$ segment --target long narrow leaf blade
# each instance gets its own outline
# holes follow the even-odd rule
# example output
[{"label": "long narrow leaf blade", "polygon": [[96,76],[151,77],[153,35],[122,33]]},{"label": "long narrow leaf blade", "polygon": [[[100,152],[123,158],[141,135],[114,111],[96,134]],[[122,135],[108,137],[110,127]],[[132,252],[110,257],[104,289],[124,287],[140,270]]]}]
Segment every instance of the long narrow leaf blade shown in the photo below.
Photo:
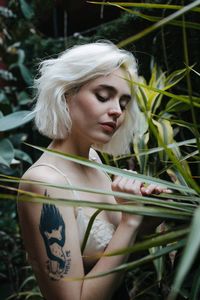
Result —
[{"label": "long narrow leaf blade", "polygon": [[168,298],[168,300],[172,300],[176,299],[177,294],[182,284],[184,279],[190,268],[194,260],[196,255],[200,248],[200,236],[199,232],[200,224],[200,208],[198,208],[195,213],[192,221],[190,234],[189,234],[186,246],[179,265],[176,277],[175,276],[175,281],[172,287],[172,290]]},{"label": "long narrow leaf blade", "polygon": [[[132,172],[127,171],[119,169],[115,167],[105,165],[94,162],[82,157],[74,155],[64,153],[50,149],[33,145],[32,145],[25,143],[29,146],[44,152],[48,152],[48,153],[62,158],[68,160],[87,166],[101,170],[112,174],[117,175],[123,176],[129,178],[133,178],[133,176]],[[153,178],[154,182],[159,184],[161,186],[167,187],[173,189],[181,191],[184,191],[192,194],[196,194],[196,191],[186,186],[181,185],[177,185],[173,183],[163,180],[157,178]],[[146,183],[150,183],[153,181],[149,179],[149,176],[148,176],[137,174],[137,180],[141,180],[141,181]]]}]

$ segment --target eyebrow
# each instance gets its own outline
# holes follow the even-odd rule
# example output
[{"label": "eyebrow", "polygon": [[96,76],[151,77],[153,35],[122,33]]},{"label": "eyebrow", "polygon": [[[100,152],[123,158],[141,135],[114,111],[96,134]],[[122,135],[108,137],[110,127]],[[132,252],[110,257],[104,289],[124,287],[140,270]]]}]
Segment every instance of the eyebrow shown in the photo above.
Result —
[{"label": "eyebrow", "polygon": [[[118,92],[116,88],[112,86],[105,84],[100,84],[98,87],[105,89],[113,93],[113,92],[116,93]],[[129,99],[130,101],[131,99],[132,98],[130,94],[124,94],[123,97],[125,97]]]}]

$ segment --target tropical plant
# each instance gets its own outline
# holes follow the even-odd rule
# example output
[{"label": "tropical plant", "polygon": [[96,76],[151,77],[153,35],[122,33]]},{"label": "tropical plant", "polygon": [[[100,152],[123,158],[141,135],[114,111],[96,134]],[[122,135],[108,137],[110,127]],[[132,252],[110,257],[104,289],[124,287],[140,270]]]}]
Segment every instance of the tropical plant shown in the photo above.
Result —
[{"label": "tropical plant", "polygon": [[[189,48],[187,42],[187,28],[196,32],[200,25],[192,20],[186,20],[185,13],[199,14],[199,7],[200,1],[196,0],[174,5],[165,1],[160,1],[133,3],[102,3],[106,5],[114,5],[153,24],[141,32],[119,43],[119,46],[125,46],[133,42],[142,41],[149,35],[160,30],[164,45],[166,45],[166,26],[170,25],[174,28],[180,28],[183,39],[183,54],[185,65],[184,69],[176,70],[167,67],[169,54],[164,51],[168,48],[163,47],[164,59],[167,72],[163,72],[158,66],[159,59],[156,55],[151,67],[150,79],[141,78],[140,82],[132,82],[138,89],[137,98],[140,111],[138,111],[140,122],[139,130],[133,140],[134,153],[128,157],[112,158],[102,153],[106,165],[100,165],[82,158],[54,152],[45,148],[35,146],[33,147],[75,162],[103,170],[111,174],[135,178],[148,184],[153,183],[167,187],[174,192],[169,195],[163,194],[150,197],[140,197],[127,194],[110,193],[115,196],[121,196],[130,201],[130,205],[114,205],[92,203],[87,201],[75,202],[70,199],[53,199],[43,196],[19,191],[23,196],[23,201],[29,201],[32,196],[40,202],[60,203],[64,205],[77,205],[95,207],[98,212],[91,218],[84,241],[86,243],[93,220],[100,210],[125,211],[147,217],[160,218],[165,221],[165,225],[159,227],[155,233],[146,237],[142,236],[135,245],[127,249],[119,249],[107,255],[118,255],[123,252],[131,254],[132,260],[110,272],[127,271],[131,299],[165,299],[172,300],[178,298],[195,300],[199,299],[200,291],[200,268],[195,263],[198,259],[200,244],[198,229],[200,225],[200,212],[199,208],[200,194],[199,178],[200,138],[198,119],[200,102],[198,89],[193,90],[191,78],[197,83],[199,76],[196,61],[190,62]],[[0,198],[5,201],[16,199],[17,184],[20,178],[2,174],[1,179],[2,192]],[[31,277],[22,286],[21,290],[13,294],[10,299],[17,297],[40,297],[35,282]],[[121,166],[126,163],[127,159],[133,161],[138,174],[125,171],[110,165]],[[86,192],[106,194],[108,192],[91,189]],[[63,188],[83,190],[79,187],[65,186],[60,186],[57,188]],[[131,201],[143,203],[145,206],[131,206]],[[153,48],[159,42],[157,37],[153,36]],[[145,15],[141,8],[150,12]],[[138,258],[138,253],[146,252]],[[96,274],[101,277],[107,274]],[[153,13],[160,10],[161,14]],[[170,12],[165,18],[166,12]]]}]

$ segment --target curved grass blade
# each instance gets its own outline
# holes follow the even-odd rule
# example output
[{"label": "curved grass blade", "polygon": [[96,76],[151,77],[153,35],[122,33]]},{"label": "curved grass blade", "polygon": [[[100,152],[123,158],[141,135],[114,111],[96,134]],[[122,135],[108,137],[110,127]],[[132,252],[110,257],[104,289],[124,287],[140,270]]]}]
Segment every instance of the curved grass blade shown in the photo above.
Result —
[{"label": "curved grass blade", "polygon": [[190,268],[194,260],[196,255],[200,248],[200,236],[199,232],[200,224],[200,208],[197,208],[192,221],[191,228],[187,241],[187,243],[181,258],[177,272],[173,286],[170,294],[168,298],[168,300],[172,300],[176,299],[177,294],[182,284],[184,279]]},{"label": "curved grass blade", "polygon": [[[194,137],[193,139],[185,140],[180,142],[176,142],[171,144],[166,145],[166,147],[170,149],[171,148],[182,146],[190,146],[190,144],[196,144],[196,140]],[[148,150],[143,151],[145,152],[140,152],[138,155],[140,156],[152,154],[157,153],[164,150],[164,147],[160,147],[162,146],[158,147],[152,148]],[[114,159],[117,160],[133,157],[136,155],[134,154],[130,154],[123,156],[123,155],[116,158]],[[190,147],[196,147],[196,145],[192,146]],[[172,122],[175,120],[171,121]],[[143,148],[142,150],[144,150]]]},{"label": "curved grass blade", "polygon": [[[160,17],[149,15],[144,14],[136,10],[134,10],[128,9],[122,6],[118,5],[111,5],[117,7],[121,9],[130,14],[135,15],[145,20],[152,22],[158,22],[162,20],[164,18]],[[185,24],[185,27],[188,28],[193,29],[200,30],[200,26],[199,24],[195,22],[191,22],[187,21]],[[177,26],[178,27],[182,27],[182,21],[175,20],[171,20],[167,25]]]},{"label": "curved grass blade", "polygon": [[[170,202],[162,201],[162,198],[171,199],[182,200],[180,201],[200,202],[200,197],[195,197],[173,194],[172,193],[168,194],[162,193],[158,195],[153,193],[150,197],[146,196],[134,195],[130,193],[127,193],[103,190],[101,189],[83,188],[78,186],[70,185],[50,184],[42,181],[38,181],[22,179],[19,178],[6,175],[0,175],[1,176],[6,178],[0,178],[0,180],[3,184],[3,182],[8,183],[17,183],[21,182],[29,184],[33,184],[42,185],[48,187],[54,187],[60,189],[74,190],[84,192],[96,194],[106,195],[110,195],[115,197],[119,197],[131,201],[140,201],[140,203],[155,205],[167,207],[173,207],[178,209],[182,209],[183,203],[177,202]],[[187,205],[190,206],[195,206],[188,203]],[[17,188],[16,191],[18,191]]]},{"label": "curved grass blade", "polygon": [[89,237],[92,226],[95,220],[98,215],[102,210],[100,210],[98,209],[91,217],[88,223],[88,224],[84,237],[83,242],[81,246],[81,253],[83,254],[84,251]]},{"label": "curved grass blade", "polygon": [[[179,10],[183,8],[185,6],[177,5],[167,4],[163,4],[145,3],[135,3],[129,2],[131,3],[123,2],[102,2],[87,1],[88,3],[95,4],[114,6],[119,5],[117,6],[127,7],[131,7],[153,9],[151,8],[158,9],[164,9],[175,10]],[[191,11],[200,12],[200,8],[196,7],[196,8],[191,9]]]},{"label": "curved grass blade", "polygon": [[[136,85],[140,87],[144,88],[148,90],[154,91],[158,93],[180,101],[185,103],[190,104],[190,100],[186,97],[181,95],[176,95],[166,91],[163,88],[162,90],[149,85],[144,84],[144,83],[132,80],[130,80],[126,79],[130,82],[130,84]],[[194,106],[199,107],[200,107],[200,98],[195,97],[194,100]]]},{"label": "curved grass blade", "polygon": [[187,229],[182,229],[171,232],[163,233],[155,237],[152,237],[144,241],[137,243],[130,247],[126,248],[119,249],[115,251],[104,253],[100,255],[99,256],[99,257],[108,256],[113,256],[117,255],[135,253],[141,251],[146,250],[152,247],[168,245],[166,244],[175,242],[181,238],[186,237],[189,233],[190,228],[185,228]]},{"label": "curved grass blade", "polygon": [[[0,185],[0,187],[9,190],[13,191],[17,191],[20,195],[18,201],[28,202],[32,202],[41,204],[45,203],[70,206],[75,207],[79,206],[84,207],[89,207],[103,210],[112,211],[124,212],[132,214],[148,216],[153,216],[161,218],[178,219],[186,220],[191,218],[192,212],[188,211],[178,211],[171,209],[150,207],[146,206],[133,205],[125,204],[127,205],[115,204],[109,204],[104,202],[100,203],[93,202],[86,200],[79,200],[60,198],[55,198],[47,197],[43,195],[25,191],[14,188],[4,186]],[[0,199],[6,199],[4,200],[12,199],[16,200],[16,194],[14,197],[10,197],[6,194],[0,194]]]},{"label": "curved grass blade", "polygon": [[[123,176],[129,178],[133,178],[133,176],[132,172],[127,171],[119,169],[115,167],[105,165],[94,162],[82,157],[74,155],[64,153],[50,149],[33,145],[31,145],[27,143],[24,143],[27,145],[34,148],[39,150],[62,158],[68,160],[87,166],[95,168],[112,174],[117,175]],[[149,176],[141,175],[142,174],[137,174],[137,180],[141,180],[142,182],[149,183],[153,182],[159,184],[160,186],[169,188],[174,189],[180,191],[184,191],[193,194],[197,194],[197,192],[193,189],[186,186],[181,185],[177,185],[173,183],[163,180],[154,177],[152,181]]]},{"label": "curved grass blade", "polygon": [[67,281],[70,280],[84,280],[96,278],[108,275],[119,272],[123,272],[125,271],[132,270],[137,267],[139,267],[147,263],[156,259],[169,253],[180,248],[184,247],[186,242],[184,238],[176,243],[173,244],[165,247],[160,250],[159,250],[152,254],[146,256],[142,258],[132,262],[125,263],[111,270],[106,272],[102,272],[92,276],[86,276],[83,278],[64,278],[63,280]]},{"label": "curved grass blade", "polygon": [[118,44],[119,47],[123,47],[140,39],[152,32],[161,27],[167,24],[171,21],[186,13],[192,9],[196,7],[200,4],[200,0],[197,0],[185,6],[181,9],[175,12],[149,27],[135,35],[128,38],[122,41]]},{"label": "curved grass blade", "polygon": [[198,300],[200,291],[200,267],[199,267],[196,272],[194,276],[193,285],[192,284],[190,299],[193,300]]}]

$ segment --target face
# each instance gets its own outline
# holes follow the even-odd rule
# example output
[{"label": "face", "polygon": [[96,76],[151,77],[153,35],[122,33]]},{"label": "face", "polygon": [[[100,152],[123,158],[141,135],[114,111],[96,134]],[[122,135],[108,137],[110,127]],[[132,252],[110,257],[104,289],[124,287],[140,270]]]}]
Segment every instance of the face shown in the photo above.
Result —
[{"label": "face", "polygon": [[126,79],[128,74],[122,69],[119,69],[106,76],[101,76],[96,79],[90,81],[81,87],[77,93],[67,100],[72,123],[71,135],[73,135],[78,139],[93,144],[103,144],[109,142],[116,130],[120,127],[124,120],[126,107],[131,99],[131,94],[129,85]]}]

